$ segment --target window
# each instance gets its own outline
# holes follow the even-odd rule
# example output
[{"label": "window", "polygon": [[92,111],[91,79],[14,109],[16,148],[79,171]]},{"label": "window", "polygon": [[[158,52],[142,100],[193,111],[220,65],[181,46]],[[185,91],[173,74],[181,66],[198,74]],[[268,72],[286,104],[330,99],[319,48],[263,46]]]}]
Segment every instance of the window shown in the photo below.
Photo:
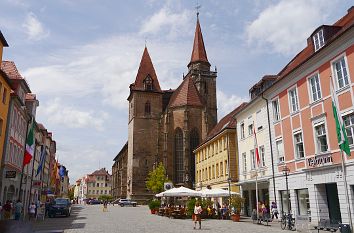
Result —
[{"label": "window", "polygon": [[274,122],[275,121],[279,121],[280,119],[280,114],[279,103],[279,99],[275,99],[277,100],[272,101],[273,115]]},{"label": "window", "polygon": [[240,126],[240,133],[241,139],[244,139],[245,137],[245,132],[244,123],[241,123]]},{"label": "window", "polygon": [[322,98],[321,93],[319,78],[319,75],[317,74],[309,78],[310,89],[312,101],[314,102]]},{"label": "window", "polygon": [[148,100],[145,104],[145,115],[150,115],[151,113],[151,105],[149,101]]},{"label": "window", "polygon": [[253,124],[249,124],[251,125],[248,125],[248,135],[253,135]]},{"label": "window", "polygon": [[2,135],[3,121],[4,120],[0,119],[0,137]]},{"label": "window", "polygon": [[298,132],[294,134],[294,139],[295,149],[296,157],[299,158],[304,158],[304,148],[303,144],[302,133],[300,132]]},{"label": "window", "polygon": [[216,177],[219,178],[219,165],[217,162],[216,167]]},{"label": "window", "polygon": [[348,85],[349,85],[349,80],[347,68],[346,61],[344,57],[344,56],[332,63],[333,67],[334,75],[336,78],[338,89],[340,89]]},{"label": "window", "polygon": [[153,90],[152,79],[149,75],[145,78],[144,83],[145,90]]},{"label": "window", "polygon": [[7,90],[5,87],[4,89],[2,99],[2,101],[5,105],[6,101]]},{"label": "window", "polygon": [[99,187],[99,183],[98,184],[97,182],[96,187]]},{"label": "window", "polygon": [[103,194],[103,190],[101,190],[101,194]]},{"label": "window", "polygon": [[210,176],[208,177],[210,181],[211,177],[211,167],[209,165],[208,175]]},{"label": "window", "polygon": [[328,151],[327,137],[326,134],[325,124],[323,123],[320,124],[316,126],[315,125],[315,130],[317,146],[317,152],[319,152],[319,153]]},{"label": "window", "polygon": [[227,160],[224,160],[224,164],[225,168],[224,171],[225,169],[225,174],[228,175],[229,173],[228,164]]},{"label": "window", "polygon": [[314,47],[315,47],[315,51],[317,51],[324,46],[325,43],[324,42],[323,30],[320,30],[320,31],[316,33],[313,37]]},{"label": "window", "polygon": [[348,139],[349,145],[354,145],[354,113],[351,113],[351,114],[344,116],[343,119],[347,135]]},{"label": "window", "polygon": [[291,209],[291,198],[290,191],[288,194],[286,190],[283,191],[280,191],[280,195],[282,207],[282,211],[286,213],[288,213]]},{"label": "window", "polygon": [[181,129],[179,128],[177,128],[175,132],[175,161],[176,167],[175,165],[176,173],[176,181],[177,183],[181,183],[184,182],[184,169],[183,148],[183,133]]},{"label": "window", "polygon": [[260,162],[262,167],[265,167],[265,151],[264,146],[260,146],[259,148],[260,158],[261,161]]},{"label": "window", "polygon": [[284,162],[283,146],[283,144],[282,140],[278,140],[277,142],[276,140],[276,147],[278,158],[278,162],[280,163]]},{"label": "window", "polygon": [[105,189],[104,194],[107,194],[107,190],[106,191]]},{"label": "window", "polygon": [[291,112],[293,113],[298,111],[299,109],[298,103],[297,92],[296,88],[291,89],[293,90],[289,90],[289,97]]},{"label": "window", "polygon": [[212,165],[212,178],[215,179],[215,165]]},{"label": "window", "polygon": [[263,128],[262,121],[263,120],[262,117],[262,112],[260,109],[256,114],[256,122],[257,130],[259,131]]},{"label": "window", "polygon": [[244,152],[243,154],[242,152],[243,166],[243,172],[246,173],[247,171],[247,161],[246,152]]},{"label": "window", "polygon": [[309,196],[308,189],[298,189],[300,190],[296,190],[297,201],[298,207],[298,214],[303,216],[307,216],[309,213],[310,207]]},{"label": "window", "polygon": [[251,167],[251,169],[255,169],[256,168],[255,163],[255,157],[254,150],[251,150],[250,153]]},{"label": "window", "polygon": [[223,162],[220,162],[220,176],[223,176],[224,175],[223,168]]}]

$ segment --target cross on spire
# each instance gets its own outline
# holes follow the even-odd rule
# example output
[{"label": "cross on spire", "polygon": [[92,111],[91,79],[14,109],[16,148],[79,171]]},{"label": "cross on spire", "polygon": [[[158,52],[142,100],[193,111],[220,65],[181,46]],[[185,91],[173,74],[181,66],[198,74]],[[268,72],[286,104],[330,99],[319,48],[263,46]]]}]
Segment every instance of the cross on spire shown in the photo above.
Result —
[{"label": "cross on spire", "polygon": [[198,2],[198,0],[197,1],[197,3],[195,8],[196,10],[197,17],[199,17],[199,10],[201,7],[201,6]]}]

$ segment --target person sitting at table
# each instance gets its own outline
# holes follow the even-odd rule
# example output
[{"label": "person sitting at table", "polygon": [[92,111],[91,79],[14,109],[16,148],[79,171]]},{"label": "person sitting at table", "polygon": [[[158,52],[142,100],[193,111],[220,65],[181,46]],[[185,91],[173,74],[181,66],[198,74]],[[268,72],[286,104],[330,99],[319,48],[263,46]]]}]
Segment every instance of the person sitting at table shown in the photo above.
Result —
[{"label": "person sitting at table", "polygon": [[210,216],[210,219],[213,215],[213,210],[209,204],[207,207],[207,214],[209,218]]}]

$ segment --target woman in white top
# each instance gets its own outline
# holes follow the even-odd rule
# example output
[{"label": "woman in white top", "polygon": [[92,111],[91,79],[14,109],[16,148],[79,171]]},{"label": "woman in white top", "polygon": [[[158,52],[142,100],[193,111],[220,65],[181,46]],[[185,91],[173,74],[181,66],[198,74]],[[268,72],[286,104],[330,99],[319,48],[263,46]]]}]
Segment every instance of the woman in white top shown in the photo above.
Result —
[{"label": "woman in white top", "polygon": [[30,219],[35,218],[36,209],[36,205],[32,202],[29,207],[29,219],[32,220]]},{"label": "woman in white top", "polygon": [[194,209],[194,216],[195,214],[194,221],[194,229],[196,229],[196,224],[198,220],[199,223],[199,229],[201,229],[201,218],[202,208],[199,203],[200,202],[196,202]]}]

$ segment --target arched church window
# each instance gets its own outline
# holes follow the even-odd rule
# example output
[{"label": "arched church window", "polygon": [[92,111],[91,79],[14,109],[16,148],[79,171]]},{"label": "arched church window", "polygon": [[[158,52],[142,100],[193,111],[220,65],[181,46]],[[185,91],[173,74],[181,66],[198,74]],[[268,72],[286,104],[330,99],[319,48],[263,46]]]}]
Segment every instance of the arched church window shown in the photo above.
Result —
[{"label": "arched church window", "polygon": [[151,113],[151,105],[149,101],[148,100],[145,104],[145,115],[150,115]]},{"label": "arched church window", "polygon": [[152,79],[150,75],[149,75],[145,78],[144,82],[144,86],[145,90],[153,90],[153,84]]},{"label": "arched church window", "polygon": [[181,129],[179,128],[178,127],[175,131],[175,165],[176,183],[183,183],[184,181],[184,167],[183,148],[183,133]]},{"label": "arched church window", "polygon": [[199,134],[197,129],[195,128],[191,131],[190,136],[190,150],[191,172],[190,170],[192,182],[196,181],[195,180],[195,156],[193,152],[196,149],[199,144]]}]

